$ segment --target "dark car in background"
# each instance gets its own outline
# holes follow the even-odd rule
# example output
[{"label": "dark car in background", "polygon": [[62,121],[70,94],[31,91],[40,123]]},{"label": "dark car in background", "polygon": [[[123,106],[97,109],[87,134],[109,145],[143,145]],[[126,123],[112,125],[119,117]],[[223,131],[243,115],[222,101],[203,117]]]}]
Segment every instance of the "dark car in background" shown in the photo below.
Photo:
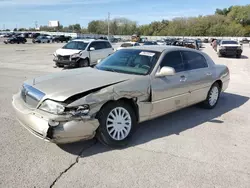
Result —
[{"label": "dark car in background", "polygon": [[245,44],[246,44],[250,43],[250,40],[246,39],[248,38],[243,38],[240,42],[240,43]]},{"label": "dark car in background", "polygon": [[35,39],[36,38],[42,34],[39,33],[32,33],[31,36],[31,38]]},{"label": "dark car in background", "polygon": [[6,44],[14,44],[14,43],[18,44],[23,43],[24,44],[28,41],[23,37],[12,37],[7,39],[3,42]]},{"label": "dark car in background", "polygon": [[209,40],[206,38],[201,41],[204,43],[209,43]]},{"label": "dark car in background", "polygon": [[61,36],[57,36],[53,37],[52,42],[58,42],[56,43],[62,42],[66,42],[70,41],[72,37],[63,35],[59,35]]},{"label": "dark car in background", "polygon": [[158,45],[157,42],[151,41],[145,41],[143,45]]}]

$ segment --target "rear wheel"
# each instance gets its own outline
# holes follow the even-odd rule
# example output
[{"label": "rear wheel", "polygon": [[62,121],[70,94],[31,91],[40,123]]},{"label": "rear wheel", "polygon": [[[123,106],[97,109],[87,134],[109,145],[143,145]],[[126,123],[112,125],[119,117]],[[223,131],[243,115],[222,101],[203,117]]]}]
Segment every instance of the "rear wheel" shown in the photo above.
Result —
[{"label": "rear wheel", "polygon": [[218,83],[216,81],[211,87],[207,95],[207,96],[206,100],[202,103],[202,107],[206,108],[207,109],[213,109],[217,104],[220,97],[221,89]]},{"label": "rear wheel", "polygon": [[237,54],[236,57],[237,58],[241,58],[241,54]]},{"label": "rear wheel", "polygon": [[87,59],[81,59],[79,62],[79,67],[88,67],[89,65],[89,60]]},{"label": "rear wheel", "polygon": [[137,125],[136,117],[134,111],[130,105],[121,101],[117,102],[115,102],[109,103],[101,109],[101,110],[98,115],[98,119],[100,124],[96,135],[99,141],[102,143],[111,147],[123,147],[127,145],[130,138],[135,129],[136,123]]}]

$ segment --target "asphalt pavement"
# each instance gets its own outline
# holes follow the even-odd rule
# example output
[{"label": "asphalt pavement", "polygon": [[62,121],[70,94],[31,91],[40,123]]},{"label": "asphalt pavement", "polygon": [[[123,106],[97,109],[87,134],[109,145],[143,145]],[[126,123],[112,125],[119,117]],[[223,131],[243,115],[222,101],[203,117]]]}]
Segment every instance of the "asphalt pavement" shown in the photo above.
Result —
[{"label": "asphalt pavement", "polygon": [[208,43],[202,50],[210,55],[217,64],[225,64],[230,68],[231,80],[228,90],[221,97],[217,107],[212,110],[205,110],[195,106],[187,108],[151,121],[143,123],[135,134],[128,148],[117,150],[110,149],[93,140],[60,146],[46,142],[33,136],[17,122],[11,104],[12,95],[18,91],[23,81],[27,79],[63,70],[59,68],[53,68],[53,52],[64,44],[25,44],[5,45],[0,43],[0,145],[1,149],[0,156],[0,187],[34,187],[38,188],[55,187],[61,188],[68,187],[81,188],[85,187],[112,188],[134,188],[138,187],[149,188],[168,188],[172,187],[187,188],[197,187],[202,188],[250,188],[250,118],[249,114],[250,110],[250,47],[245,44],[242,58],[219,58]]}]

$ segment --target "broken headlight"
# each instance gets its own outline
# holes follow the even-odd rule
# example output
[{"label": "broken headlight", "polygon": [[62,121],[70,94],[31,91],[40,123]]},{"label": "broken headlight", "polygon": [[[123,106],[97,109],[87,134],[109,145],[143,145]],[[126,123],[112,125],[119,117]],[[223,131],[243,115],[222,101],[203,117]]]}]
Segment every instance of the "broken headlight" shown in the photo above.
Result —
[{"label": "broken headlight", "polygon": [[81,52],[71,55],[71,58],[77,58],[81,56],[83,54]]},{"label": "broken headlight", "polygon": [[90,110],[89,105],[81,105],[83,106],[79,106],[75,108],[70,110],[70,114],[72,114],[74,116],[81,116],[88,115],[88,114]]},{"label": "broken headlight", "polygon": [[46,100],[40,105],[39,109],[50,113],[56,114],[60,115],[58,114],[63,114],[65,109],[65,107],[61,104],[57,102],[50,100]]}]

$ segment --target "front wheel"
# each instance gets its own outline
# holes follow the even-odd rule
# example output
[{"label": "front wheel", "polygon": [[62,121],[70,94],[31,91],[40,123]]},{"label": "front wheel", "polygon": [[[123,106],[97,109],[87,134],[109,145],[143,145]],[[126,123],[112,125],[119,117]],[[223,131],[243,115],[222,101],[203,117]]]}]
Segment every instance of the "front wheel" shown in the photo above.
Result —
[{"label": "front wheel", "polygon": [[88,67],[89,66],[89,62],[88,59],[81,59],[79,62],[79,67]]},{"label": "front wheel", "polygon": [[206,108],[207,109],[213,109],[217,104],[220,97],[221,88],[220,87],[218,83],[217,82],[213,84],[210,89],[207,95],[207,96],[206,100],[202,103],[202,107]]},{"label": "front wheel", "polygon": [[134,111],[130,105],[124,102],[120,101],[118,102],[113,102],[109,103],[101,109],[101,110],[98,114],[98,119],[100,124],[96,135],[99,141],[102,143],[111,147],[123,147],[127,145],[130,138],[135,129],[136,123],[137,125],[136,117]]}]

